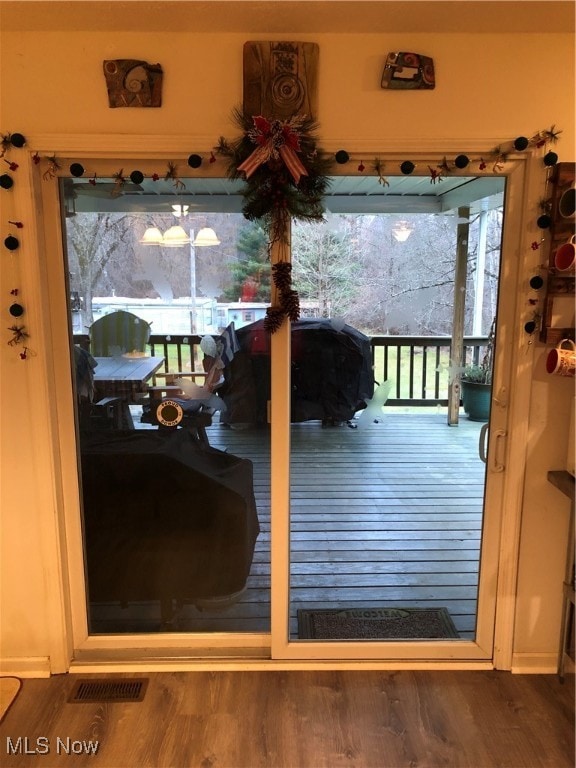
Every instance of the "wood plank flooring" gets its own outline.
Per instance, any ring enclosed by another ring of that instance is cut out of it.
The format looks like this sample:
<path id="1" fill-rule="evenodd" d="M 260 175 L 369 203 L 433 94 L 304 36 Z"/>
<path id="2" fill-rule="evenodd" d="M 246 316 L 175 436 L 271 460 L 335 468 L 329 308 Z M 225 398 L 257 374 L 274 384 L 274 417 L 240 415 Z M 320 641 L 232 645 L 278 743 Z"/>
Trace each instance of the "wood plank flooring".
<path id="1" fill-rule="evenodd" d="M 458 428 L 447 428 L 444 416 L 437 414 L 385 414 L 383 419 L 364 428 L 315 429 L 309 424 L 294 425 L 292 433 L 292 608 L 435 606 L 448 608 L 463 638 L 473 636 L 482 509 L 484 468 L 475 451 L 479 426 L 466 420 Z"/>
<path id="2" fill-rule="evenodd" d="M 513 675 L 507 672 L 403 671 L 198 672 L 150 673 L 147 692 L 141 703 L 66 703 L 76 678 L 65 674 L 47 679 L 25 679 L 20 693 L 0 726 L 0 763 L 3 768 L 77 768 L 81 766 L 99 768 L 425 768 L 574 768 L 574 677 L 561 684 L 556 676 Z M 98 675 L 112 680 L 126 675 Z"/>
<path id="3" fill-rule="evenodd" d="M 291 637 L 297 637 L 297 608 L 412 606 L 416 607 L 447 607 L 462 638 L 471 639 L 474 634 L 485 469 L 476 449 L 481 425 L 463 418 L 458 427 L 447 427 L 444 413 L 386 413 L 380 421 L 355 430 L 346 425 L 324 428 L 316 421 L 292 426 L 291 503 Z M 270 617 L 270 456 L 268 427 L 230 429 L 216 424 L 209 429 L 210 445 L 254 461 L 254 486 L 261 528 L 247 590 L 238 603 L 223 611 L 198 610 L 194 605 L 184 605 L 173 628 L 177 631 L 268 632 Z M 137 632 L 158 630 L 158 605 L 139 604 L 123 609 L 115 605 L 94 606 L 93 625 L 95 632 Z"/>

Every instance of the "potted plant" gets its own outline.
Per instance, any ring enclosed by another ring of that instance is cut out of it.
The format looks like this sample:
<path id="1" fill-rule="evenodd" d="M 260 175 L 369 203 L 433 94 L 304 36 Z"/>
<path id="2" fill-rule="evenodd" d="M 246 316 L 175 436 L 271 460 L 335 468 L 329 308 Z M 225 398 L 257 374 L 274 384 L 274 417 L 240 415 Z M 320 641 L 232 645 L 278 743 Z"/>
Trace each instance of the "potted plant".
<path id="1" fill-rule="evenodd" d="M 488 422 L 490 413 L 494 345 L 495 335 L 495 318 L 491 326 L 485 351 L 480 364 L 473 364 L 465 366 L 461 373 L 461 386 L 463 407 L 470 420 Z"/>

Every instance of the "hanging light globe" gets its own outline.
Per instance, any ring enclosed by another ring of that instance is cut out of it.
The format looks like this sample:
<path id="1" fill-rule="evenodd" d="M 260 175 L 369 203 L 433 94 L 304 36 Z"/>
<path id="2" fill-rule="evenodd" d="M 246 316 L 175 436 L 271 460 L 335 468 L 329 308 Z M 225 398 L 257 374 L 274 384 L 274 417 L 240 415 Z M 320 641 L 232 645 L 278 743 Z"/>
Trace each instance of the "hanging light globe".
<path id="1" fill-rule="evenodd" d="M 145 245 L 162 245 L 163 241 L 163 236 L 160 230 L 156 227 L 148 227 L 145 231 L 143 236 L 139 242 Z"/>
<path id="2" fill-rule="evenodd" d="M 190 238 L 184 229 L 179 225 L 174 225 L 167 230 L 164 234 L 162 244 L 166 247 L 182 247 L 190 243 Z"/>
<path id="3" fill-rule="evenodd" d="M 196 246 L 210 246 L 219 245 L 221 241 L 218 238 L 214 230 L 208 227 L 205 227 L 200 229 L 197 235 L 194 240 L 193 244 Z"/>
<path id="4" fill-rule="evenodd" d="M 410 236 L 414 229 L 407 221 L 401 221 L 392 228 L 392 234 L 395 240 L 399 242 L 405 242 Z"/>

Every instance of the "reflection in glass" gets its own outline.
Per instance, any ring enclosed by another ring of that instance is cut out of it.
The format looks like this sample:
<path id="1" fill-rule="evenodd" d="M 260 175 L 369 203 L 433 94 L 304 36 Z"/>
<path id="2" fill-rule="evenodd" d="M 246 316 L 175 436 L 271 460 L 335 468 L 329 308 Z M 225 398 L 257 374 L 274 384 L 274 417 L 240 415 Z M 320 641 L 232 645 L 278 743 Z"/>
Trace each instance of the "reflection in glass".
<path id="1" fill-rule="evenodd" d="M 62 190 L 77 398 L 90 633 L 175 632 L 268 632 L 270 628 L 270 350 L 261 322 L 270 301 L 270 270 L 266 232 L 255 222 L 246 222 L 233 203 L 226 211 L 197 210 L 192 185 L 205 184 L 205 198 L 222 189 L 225 179 L 188 180 L 190 196 L 162 189 L 145 180 L 138 190 L 113 197 L 114 181 L 104 179 L 95 191 L 81 181 L 64 180 Z M 460 638 L 474 638 L 485 471 L 476 451 L 480 425 L 459 411 L 458 429 L 448 429 L 445 414 L 459 364 L 478 361 L 497 308 L 503 181 L 455 177 L 432 186 L 428 178 L 392 179 L 385 189 L 375 177 L 335 178 L 324 224 L 292 223 L 293 286 L 300 296 L 301 320 L 292 333 L 290 585 L 290 639 L 309 638 L 313 621 L 301 611 L 352 610 L 345 618 L 370 624 L 362 638 L 387 639 L 371 620 L 391 610 L 405 619 L 400 632 L 414 619 L 408 609 L 431 609 L 428 626 L 455 627 Z M 454 329 L 454 295 L 465 294 L 464 359 L 450 360 Z M 455 286 L 456 233 L 465 226 L 469 242 L 465 283 Z M 105 332 L 108 350 L 99 354 L 94 326 L 103 317 L 116 319 Z M 176 223 L 185 233 L 171 248 L 164 243 L 164 234 Z M 220 243 L 202 247 L 196 236 L 208 226 Z M 127 337 L 116 338 L 110 327 L 132 325 Z M 348 638 L 341 624 L 328 639 Z M 478 185 L 486 193 L 460 200 Z M 447 210 L 444 190 L 456 206 Z M 219 206 L 234 195 L 218 194 Z M 449 622 L 436 614 L 445 609 Z"/>
<path id="2" fill-rule="evenodd" d="M 175 213 L 168 204 L 166 213 L 119 210 L 122 200 L 107 194 L 106 181 L 92 193 L 79 183 L 74 214 L 65 216 L 65 248 L 68 272 L 77 416 L 89 633 L 93 634 L 160 632 L 268 632 L 270 627 L 269 480 L 269 435 L 267 424 L 237 423 L 228 417 L 228 399 L 236 397 L 231 366 L 240 349 L 237 335 L 242 327 L 264 315 L 269 299 L 265 241 L 256 225 L 249 225 L 240 214 L 191 214 L 179 205 L 176 230 Z M 195 237 L 207 225 L 218 236 L 200 240 Z M 71 194 L 70 179 L 61 186 L 64 199 Z"/>

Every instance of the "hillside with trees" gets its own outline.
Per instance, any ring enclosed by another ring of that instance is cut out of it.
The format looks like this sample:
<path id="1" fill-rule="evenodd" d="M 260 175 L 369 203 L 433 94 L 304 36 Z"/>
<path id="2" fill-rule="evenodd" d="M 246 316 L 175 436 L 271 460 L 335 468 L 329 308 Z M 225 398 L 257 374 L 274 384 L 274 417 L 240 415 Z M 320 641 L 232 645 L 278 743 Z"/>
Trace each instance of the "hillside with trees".
<path id="1" fill-rule="evenodd" d="M 292 222 L 293 283 L 308 314 L 340 318 L 368 334 L 448 335 L 451 331 L 456 249 L 456 220 L 454 216 L 421 214 L 404 215 L 384 214 L 327 214 L 324 223 Z M 195 284 L 196 295 L 221 301 L 270 302 L 270 271 L 266 233 L 258 222 L 247 222 L 241 214 L 193 214 L 179 222 L 189 231 L 196 232 L 208 222 L 219 233 L 220 246 L 193 249 L 144 246 L 140 241 L 147 226 L 158 226 L 163 232 L 175 222 L 170 214 L 85 213 L 66 219 L 68 265 L 71 291 L 77 291 L 83 303 L 83 323 L 87 326 L 92 322 L 91 305 L 93 296 L 119 296 L 160 299 L 168 303 L 177 298 L 190 296 Z M 502 211 L 497 208 L 486 213 L 486 245 L 480 246 L 478 215 L 470 220 L 465 333 L 472 333 L 473 311 L 477 293 L 477 262 L 480 247 L 484 252 L 480 290 L 483 309 L 482 326 L 484 333 L 489 328 L 496 309 L 502 222 Z M 394 238 L 394 229 L 402 219 L 412 231 L 404 243 Z"/>

